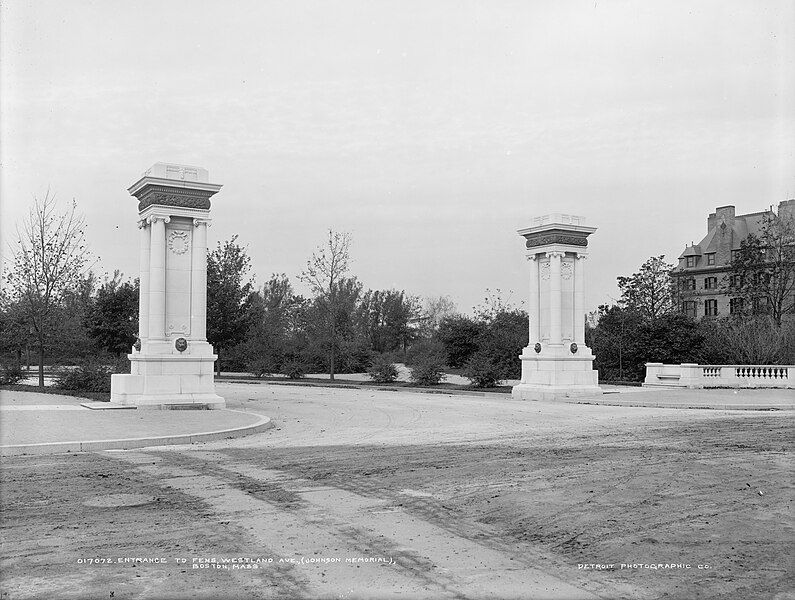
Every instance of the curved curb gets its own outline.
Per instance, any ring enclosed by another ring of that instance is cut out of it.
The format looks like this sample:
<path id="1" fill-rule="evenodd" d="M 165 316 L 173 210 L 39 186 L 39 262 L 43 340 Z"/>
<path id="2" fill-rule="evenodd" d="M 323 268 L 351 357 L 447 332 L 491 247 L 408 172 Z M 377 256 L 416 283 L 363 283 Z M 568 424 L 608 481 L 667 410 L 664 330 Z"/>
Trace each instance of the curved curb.
<path id="1" fill-rule="evenodd" d="M 260 419 L 251 425 L 246 425 L 230 429 L 196 433 L 137 438 L 46 443 L 0 446 L 0 453 L 3 457 L 25 455 L 41 455 L 65 453 L 87 452 L 116 449 L 133 449 L 154 446 L 161 446 L 193 443 L 240 437 L 264 431 L 274 426 L 269 417 L 257 415 Z M 228 412 L 235 412 L 243 414 L 253 414 L 242 411 L 231 410 Z"/>

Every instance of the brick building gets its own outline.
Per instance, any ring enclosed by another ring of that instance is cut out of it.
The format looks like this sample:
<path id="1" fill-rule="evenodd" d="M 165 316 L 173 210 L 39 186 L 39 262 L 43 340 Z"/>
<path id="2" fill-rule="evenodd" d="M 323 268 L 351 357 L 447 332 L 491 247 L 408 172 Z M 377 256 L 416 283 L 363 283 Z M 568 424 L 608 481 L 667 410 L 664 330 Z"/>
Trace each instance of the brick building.
<path id="1" fill-rule="evenodd" d="M 707 218 L 707 235 L 697 244 L 688 245 L 679 258 L 679 264 L 671 272 L 681 311 L 696 319 L 714 316 L 725 316 L 743 311 L 742 299 L 733 297 L 730 278 L 731 262 L 735 252 L 740 249 L 741 242 L 751 233 L 758 237 L 766 218 L 795 218 L 795 199 L 780 202 L 777 212 L 770 210 L 736 216 L 734 206 L 719 207 Z"/>

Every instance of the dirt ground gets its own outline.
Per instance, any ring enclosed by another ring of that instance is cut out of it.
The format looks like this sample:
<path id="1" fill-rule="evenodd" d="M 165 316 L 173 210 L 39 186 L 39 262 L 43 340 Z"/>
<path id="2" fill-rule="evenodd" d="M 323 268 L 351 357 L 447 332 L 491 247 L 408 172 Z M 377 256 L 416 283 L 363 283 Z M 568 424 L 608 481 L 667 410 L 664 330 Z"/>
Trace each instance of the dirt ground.
<path id="1" fill-rule="evenodd" d="M 2 533 L 0 594 L 5 598 L 763 598 L 793 598 L 793 434 L 791 413 L 653 409 L 519 402 L 510 399 L 264 385 L 225 384 L 220 390 L 233 407 L 272 416 L 277 429 L 245 438 L 205 444 L 86 454 L 6 458 L 2 464 Z"/>

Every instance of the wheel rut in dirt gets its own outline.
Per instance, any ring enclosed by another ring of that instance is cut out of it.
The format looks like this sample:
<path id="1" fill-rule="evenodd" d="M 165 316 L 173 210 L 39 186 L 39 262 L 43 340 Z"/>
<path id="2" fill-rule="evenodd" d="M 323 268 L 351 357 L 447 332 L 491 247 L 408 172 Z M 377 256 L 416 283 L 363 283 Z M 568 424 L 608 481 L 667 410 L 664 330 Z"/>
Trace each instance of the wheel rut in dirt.
<path id="1" fill-rule="evenodd" d="M 371 591 L 376 597 L 397 596 L 416 598 L 521 598 L 534 591 L 542 593 L 545 598 L 596 598 L 592 594 L 527 564 L 512 553 L 498 550 L 459 535 L 410 513 L 393 498 L 376 497 L 372 488 L 367 495 L 302 478 L 287 472 L 263 468 L 220 452 L 154 450 L 150 452 L 118 453 L 116 459 L 131 460 L 149 475 L 157 477 L 164 485 L 201 500 L 212 517 L 230 522 L 244 531 L 251 542 L 252 551 L 298 561 L 292 575 L 313 596 L 349 595 L 369 580 L 374 587 Z M 160 459 L 141 465 L 150 454 Z M 421 498 L 413 498 L 418 503 L 428 502 Z"/>

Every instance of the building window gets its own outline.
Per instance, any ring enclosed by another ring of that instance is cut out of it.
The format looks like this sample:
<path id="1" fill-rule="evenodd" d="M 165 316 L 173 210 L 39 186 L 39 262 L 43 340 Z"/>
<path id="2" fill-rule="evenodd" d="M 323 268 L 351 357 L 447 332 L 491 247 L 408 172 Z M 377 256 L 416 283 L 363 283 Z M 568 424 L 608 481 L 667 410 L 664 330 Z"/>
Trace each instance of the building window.
<path id="1" fill-rule="evenodd" d="M 681 289 L 686 291 L 691 290 L 696 290 L 696 282 L 694 278 L 681 278 L 679 281 L 679 285 Z"/>
<path id="2" fill-rule="evenodd" d="M 710 254 L 706 254 L 707 261 L 707 265 L 715 265 L 715 253 L 708 253 Z"/>
<path id="3" fill-rule="evenodd" d="M 705 316 L 718 316 L 717 300 L 715 299 L 709 299 L 705 301 Z"/>
<path id="4" fill-rule="evenodd" d="M 704 289 L 717 289 L 718 285 L 717 284 L 717 277 L 706 277 L 704 281 Z"/>
<path id="5" fill-rule="evenodd" d="M 690 256 L 686 257 L 686 265 L 689 269 L 695 266 L 695 257 L 693 256 Z"/>
<path id="6" fill-rule="evenodd" d="M 730 314 L 736 315 L 743 313 L 743 298 L 730 298 Z"/>
<path id="7" fill-rule="evenodd" d="M 692 318 L 696 318 L 696 301 L 684 301 L 682 307 L 682 312 L 687 316 Z"/>

